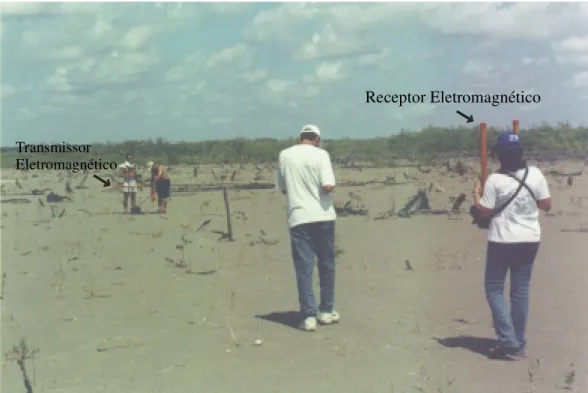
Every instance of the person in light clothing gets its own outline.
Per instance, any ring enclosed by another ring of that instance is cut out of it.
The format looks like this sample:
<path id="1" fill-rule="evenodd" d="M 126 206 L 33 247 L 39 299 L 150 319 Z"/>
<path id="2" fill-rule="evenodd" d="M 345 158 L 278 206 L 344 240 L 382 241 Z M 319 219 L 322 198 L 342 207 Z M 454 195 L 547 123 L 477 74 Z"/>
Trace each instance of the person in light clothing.
<path id="1" fill-rule="evenodd" d="M 287 196 L 287 212 L 292 254 L 295 269 L 302 321 L 300 328 L 307 331 L 315 331 L 318 323 L 325 325 L 340 322 L 340 316 L 334 309 L 335 265 L 335 225 L 336 215 L 331 196 L 335 186 L 335 178 L 330 157 L 327 151 L 319 147 L 322 134 L 316 125 L 307 125 L 301 129 L 299 143 L 280 152 L 277 174 L 277 188 Z M 313 275 L 316 255 L 320 285 L 320 303 L 317 308 L 313 287 Z"/>
<path id="2" fill-rule="evenodd" d="M 523 147 L 520 135 L 507 131 L 499 135 L 494 149 L 501 166 L 498 172 L 490 175 L 482 188 L 479 182 L 475 183 L 474 194 L 475 202 L 482 216 L 491 218 L 488 235 L 487 253 L 485 275 L 485 290 L 499 344 L 491 353 L 491 357 L 503 357 L 516 358 L 525 357 L 526 343 L 525 333 L 527 324 L 529 304 L 529 289 L 532 270 L 541 240 L 541 230 L 539 220 L 539 210 L 548 212 L 551 208 L 551 197 L 546 178 L 536 166 L 527 166 L 523 158 Z M 510 311 L 504 295 L 505 278 L 510 270 Z M 500 212 L 493 215 L 495 209 Z M 507 206 L 502 210 L 498 209 L 503 206 Z"/>
<path id="3" fill-rule="evenodd" d="M 128 213 L 128 201 L 130 197 L 131 203 L 131 209 L 134 209 L 136 206 L 137 184 L 136 177 L 136 168 L 135 164 L 130 163 L 134 156 L 131 153 L 127 153 L 125 162 L 119 165 L 119 169 L 122 176 L 124 180 L 122 187 L 123 193 L 123 203 L 124 211 Z"/>

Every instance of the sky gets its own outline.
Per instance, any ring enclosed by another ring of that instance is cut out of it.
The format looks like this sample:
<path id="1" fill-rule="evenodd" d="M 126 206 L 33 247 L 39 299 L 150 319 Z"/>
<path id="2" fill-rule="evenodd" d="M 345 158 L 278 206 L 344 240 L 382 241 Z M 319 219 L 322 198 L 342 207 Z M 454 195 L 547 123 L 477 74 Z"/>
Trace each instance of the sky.
<path id="1" fill-rule="evenodd" d="M 305 123 L 318 124 L 325 139 L 388 136 L 403 129 L 416 130 L 428 125 L 451 126 L 466 124 L 456 113 L 456 109 L 499 128 L 518 118 L 523 128 L 543 122 L 585 125 L 588 121 L 588 3 L 161 3 L 16 3 L 0 5 L 0 129 L 2 146 L 13 146 L 16 141 L 84 143 L 160 138 L 172 141 L 262 137 L 281 138 L 295 137 Z M 542 96 L 540 104 L 458 104 L 365 104 L 366 89 L 385 94 L 426 94 L 435 89 L 452 93 L 501 94 L 524 91 Z"/>

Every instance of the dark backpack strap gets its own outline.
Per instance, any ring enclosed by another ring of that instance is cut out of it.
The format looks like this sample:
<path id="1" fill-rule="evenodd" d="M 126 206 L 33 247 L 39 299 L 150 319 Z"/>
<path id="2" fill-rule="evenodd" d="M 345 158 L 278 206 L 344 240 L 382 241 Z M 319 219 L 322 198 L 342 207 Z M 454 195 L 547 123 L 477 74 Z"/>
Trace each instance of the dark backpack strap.
<path id="1" fill-rule="evenodd" d="M 508 176 L 516 180 L 520 184 L 527 189 L 527 190 L 536 202 L 536 200 L 537 200 L 532 190 L 531 189 L 525 182 L 527 176 L 524 177 L 523 180 L 519 179 L 515 176 L 513 174 L 509 173 Z M 528 167 L 527 170 L 528 172 Z"/>
<path id="2" fill-rule="evenodd" d="M 491 218 L 497 215 L 505 209 L 516 197 L 518 195 L 525 184 L 525 181 L 528 175 L 529 170 L 530 169 L 526 168 L 525 173 L 522 180 L 520 180 L 513 175 L 511 174 L 508 175 L 514 178 L 519 182 L 519 186 L 513 195 L 509 198 L 507 202 L 497 209 L 493 210 L 491 217 Z"/>

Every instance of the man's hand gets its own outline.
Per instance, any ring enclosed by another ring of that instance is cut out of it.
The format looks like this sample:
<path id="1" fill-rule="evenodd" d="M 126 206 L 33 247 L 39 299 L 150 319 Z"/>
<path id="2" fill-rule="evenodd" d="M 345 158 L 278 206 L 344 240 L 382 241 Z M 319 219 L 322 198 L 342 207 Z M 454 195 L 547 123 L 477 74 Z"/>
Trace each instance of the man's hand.
<path id="1" fill-rule="evenodd" d="M 472 193 L 474 199 L 474 203 L 477 205 L 482 196 L 483 188 L 482 190 L 481 180 L 478 178 L 477 178 L 474 183 L 474 185 Z"/>
<path id="2" fill-rule="evenodd" d="M 472 194 L 473 194 L 474 202 L 475 206 L 477 206 L 482 217 L 490 217 L 492 214 L 493 210 L 480 205 L 480 201 L 482 197 L 483 193 L 483 189 L 482 184 L 480 179 L 476 179 L 474 183 L 474 186 Z"/>
<path id="3" fill-rule="evenodd" d="M 481 196 L 482 189 L 481 185 L 481 181 L 478 177 L 474 182 L 474 184 L 473 193 L 474 193 Z"/>
<path id="4" fill-rule="evenodd" d="M 323 193 L 328 194 L 332 193 L 334 189 L 334 186 L 330 185 L 326 185 L 321 187 L 323 192 Z"/>

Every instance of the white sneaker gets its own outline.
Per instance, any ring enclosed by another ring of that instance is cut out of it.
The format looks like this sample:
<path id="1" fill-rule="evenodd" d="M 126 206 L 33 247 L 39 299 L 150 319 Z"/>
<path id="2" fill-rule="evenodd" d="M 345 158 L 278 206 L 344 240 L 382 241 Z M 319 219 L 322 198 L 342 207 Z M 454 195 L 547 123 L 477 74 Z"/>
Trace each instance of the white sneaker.
<path id="1" fill-rule="evenodd" d="M 337 323 L 340 321 L 340 316 L 337 312 L 333 310 L 331 313 L 325 313 L 319 312 L 318 317 L 318 322 L 324 325 L 327 325 Z"/>
<path id="2" fill-rule="evenodd" d="M 317 319 L 314 317 L 306 317 L 308 318 L 304 319 L 300 325 L 300 329 L 309 332 L 315 331 L 317 328 Z"/>

